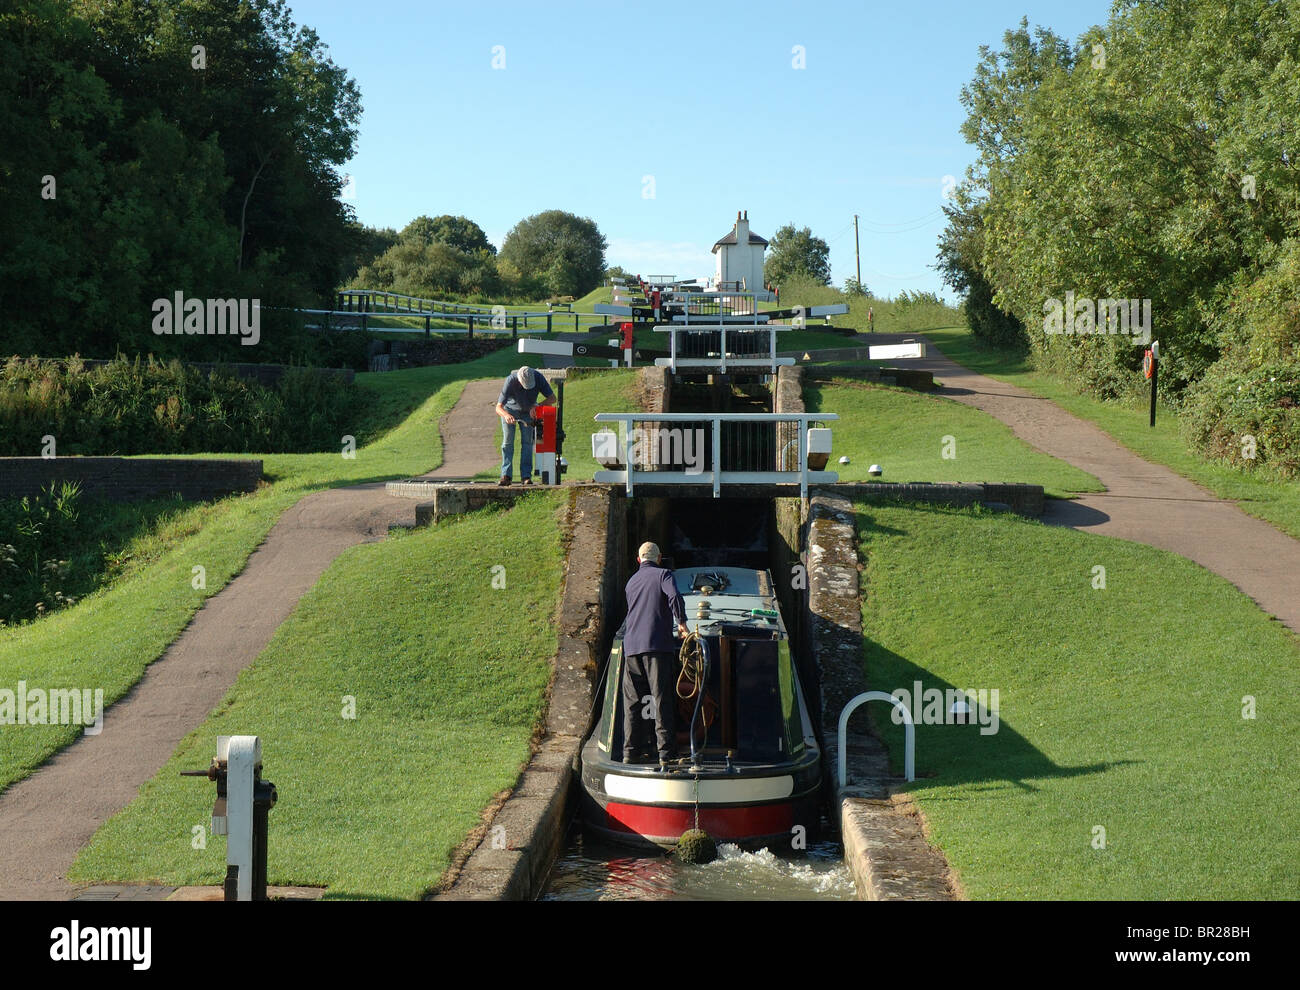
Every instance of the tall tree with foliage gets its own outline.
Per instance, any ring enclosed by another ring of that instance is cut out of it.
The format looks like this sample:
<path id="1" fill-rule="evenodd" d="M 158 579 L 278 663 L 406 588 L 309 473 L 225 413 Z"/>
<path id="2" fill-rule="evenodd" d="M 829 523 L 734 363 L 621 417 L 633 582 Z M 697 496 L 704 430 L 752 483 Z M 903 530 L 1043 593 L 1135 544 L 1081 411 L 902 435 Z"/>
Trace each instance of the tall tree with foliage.
<path id="1" fill-rule="evenodd" d="M 1295 69 L 1300 62 L 1300 22 L 1291 5 L 1262 0 L 1184 0 L 1178 3 L 1117 3 L 1106 25 L 1084 32 L 1076 46 L 1026 23 L 1006 34 L 1001 52 L 983 51 L 974 79 L 961 95 L 969 115 L 962 131 L 977 152 L 963 191 L 979 219 L 978 251 L 957 250 L 992 290 L 992 303 L 1023 320 L 1039 366 L 1067 376 L 1098 395 L 1117 396 L 1135 390 L 1142 348 L 1130 337 L 1104 333 L 1073 336 L 1045 332 L 1044 307 L 1069 292 L 1086 299 L 1151 299 L 1154 335 L 1162 342 L 1161 388 L 1170 400 L 1210 409 L 1247 433 L 1256 407 L 1227 395 L 1264 395 L 1280 411 L 1300 406 L 1292 360 L 1264 328 L 1292 326 L 1276 303 L 1276 292 L 1296 271 L 1289 243 L 1300 237 L 1300 94 Z M 1267 422 L 1274 464 L 1290 472 L 1289 450 L 1300 449 L 1300 413 L 1285 412 Z M 1228 433 L 1202 428 L 1195 440 L 1213 454 Z M 962 244 L 964 217 L 951 215 L 947 241 Z M 1253 465 L 1270 461 L 1263 446 Z"/>
<path id="2" fill-rule="evenodd" d="M 982 224 L 977 207 L 970 205 L 959 189 L 957 203 L 942 207 L 949 223 L 940 240 L 937 268 L 946 284 L 963 296 L 963 311 L 974 335 L 991 345 L 1023 351 L 1028 345 L 1024 324 L 1013 315 L 1004 311 L 993 302 L 993 289 L 981 271 L 983 242 Z"/>
<path id="3" fill-rule="evenodd" d="M 814 236 L 810 228 L 796 229 L 792 223 L 779 228 L 769 243 L 769 248 L 764 267 L 764 278 L 766 282 L 778 285 L 797 279 L 806 279 L 821 285 L 830 285 L 829 245 L 821 238 Z"/>
<path id="4" fill-rule="evenodd" d="M 592 220 L 559 210 L 550 210 L 522 219 L 507 233 L 500 254 L 524 279 L 532 280 L 552 295 L 582 296 L 602 284 L 605 270 L 606 239 Z"/>
<path id="5" fill-rule="evenodd" d="M 352 280 L 356 287 L 389 290 L 414 296 L 440 298 L 459 296 L 482 298 L 498 294 L 504 286 L 496 265 L 496 250 L 476 223 L 462 216 L 445 215 L 435 218 L 420 216 L 409 222 L 386 250 L 363 265 Z"/>
<path id="6" fill-rule="evenodd" d="M 479 225 L 463 216 L 442 215 L 433 219 L 422 215 L 411 221 L 401 232 L 401 240 L 415 240 L 422 244 L 442 243 L 467 254 L 483 251 L 495 256 L 497 250 L 488 240 L 486 234 Z"/>
<path id="7" fill-rule="evenodd" d="M 360 106 L 355 84 L 330 59 L 315 32 L 295 25 L 283 0 L 192 0 L 170 3 L 16 0 L 0 14 L 0 128 L 14 138 L 0 143 L 0 309 L 0 346 L 11 352 L 111 354 L 118 350 L 181 354 L 187 357 L 250 356 L 233 337 L 158 337 L 151 332 L 151 301 L 181 292 L 191 298 L 261 298 L 265 307 L 310 304 L 329 296 L 356 247 L 351 211 L 337 200 L 342 185 L 336 167 L 352 157 Z M 269 310 L 264 313 L 259 358 L 287 357 L 298 345 Z"/>

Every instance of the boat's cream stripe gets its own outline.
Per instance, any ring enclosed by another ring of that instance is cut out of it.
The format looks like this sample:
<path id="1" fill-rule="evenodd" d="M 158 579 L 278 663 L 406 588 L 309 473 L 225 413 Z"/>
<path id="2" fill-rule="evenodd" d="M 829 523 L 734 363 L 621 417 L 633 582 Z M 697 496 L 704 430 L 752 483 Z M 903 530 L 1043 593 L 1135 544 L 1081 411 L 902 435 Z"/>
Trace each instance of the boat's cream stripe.
<path id="1" fill-rule="evenodd" d="M 793 793 L 794 778 L 788 775 L 784 776 L 698 781 L 698 798 L 694 779 L 678 779 L 607 774 L 604 781 L 605 792 L 610 798 L 655 804 L 694 804 L 696 800 L 709 804 L 738 804 L 787 798 Z"/>

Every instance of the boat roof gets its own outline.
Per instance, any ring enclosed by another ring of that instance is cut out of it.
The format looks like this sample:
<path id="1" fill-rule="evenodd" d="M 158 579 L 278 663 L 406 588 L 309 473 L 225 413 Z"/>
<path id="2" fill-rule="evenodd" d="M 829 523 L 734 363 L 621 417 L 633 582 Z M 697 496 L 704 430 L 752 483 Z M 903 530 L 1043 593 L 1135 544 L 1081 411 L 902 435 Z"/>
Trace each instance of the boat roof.
<path id="1" fill-rule="evenodd" d="M 709 566 L 677 568 L 674 572 L 677 587 L 685 602 L 688 627 L 707 635 L 707 627 L 718 622 L 750 626 L 757 630 L 776 630 L 780 639 L 787 638 L 770 575 L 766 571 L 735 567 Z M 753 609 L 778 612 L 774 617 L 754 616 L 750 614 Z M 708 619 L 700 620 L 700 603 L 708 601 Z"/>

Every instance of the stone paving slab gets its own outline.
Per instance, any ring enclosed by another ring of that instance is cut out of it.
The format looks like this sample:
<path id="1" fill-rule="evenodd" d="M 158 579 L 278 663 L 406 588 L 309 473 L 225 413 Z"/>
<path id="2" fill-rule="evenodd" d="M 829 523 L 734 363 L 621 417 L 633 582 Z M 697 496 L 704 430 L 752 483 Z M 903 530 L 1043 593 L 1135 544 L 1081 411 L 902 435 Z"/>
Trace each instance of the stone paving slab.
<path id="1" fill-rule="evenodd" d="M 177 888 L 169 886 L 124 884 L 96 885 L 78 891 L 71 899 L 75 901 L 124 901 L 133 900 L 156 901 L 167 899 Z"/>
<path id="2" fill-rule="evenodd" d="M 208 902 L 214 901 L 224 902 L 224 891 L 222 887 L 214 886 L 183 886 L 175 889 L 164 899 L 171 901 Z M 267 886 L 268 899 L 274 901 L 311 901 L 318 900 L 325 894 L 325 888 L 297 886 Z"/>

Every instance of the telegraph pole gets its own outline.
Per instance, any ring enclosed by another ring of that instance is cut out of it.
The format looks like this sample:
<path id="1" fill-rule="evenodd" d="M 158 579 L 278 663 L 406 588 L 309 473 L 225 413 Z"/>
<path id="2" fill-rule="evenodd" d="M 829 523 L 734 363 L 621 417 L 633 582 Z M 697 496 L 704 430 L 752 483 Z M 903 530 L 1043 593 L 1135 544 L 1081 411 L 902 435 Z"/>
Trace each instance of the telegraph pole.
<path id="1" fill-rule="evenodd" d="M 854 214 L 854 221 L 855 243 L 855 259 L 856 279 L 859 286 L 861 286 L 859 245 L 858 232 L 858 215 Z"/>

